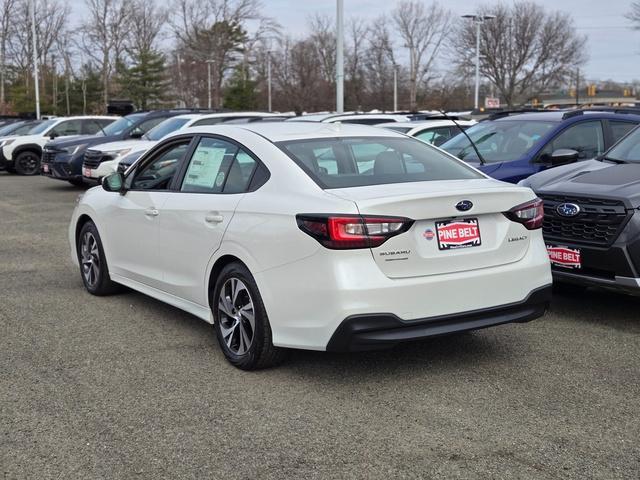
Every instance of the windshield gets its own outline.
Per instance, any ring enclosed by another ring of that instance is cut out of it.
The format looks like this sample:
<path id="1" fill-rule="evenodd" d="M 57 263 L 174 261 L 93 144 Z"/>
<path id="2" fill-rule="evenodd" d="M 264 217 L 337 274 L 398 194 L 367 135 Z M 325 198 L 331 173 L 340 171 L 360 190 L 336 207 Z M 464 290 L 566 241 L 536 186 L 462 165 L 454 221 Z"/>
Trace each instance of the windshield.
<path id="1" fill-rule="evenodd" d="M 558 123 L 554 122 L 534 121 L 503 120 L 499 121 L 484 121 L 470 128 L 466 131 L 476 145 L 485 162 L 492 163 L 519 159 L 539 143 L 540 139 L 546 135 Z M 465 161 L 479 161 L 476 153 L 466 136 L 458 135 L 439 147 Z"/>
<path id="2" fill-rule="evenodd" d="M 640 163 L 640 130 L 637 128 L 632 131 L 615 145 L 605 154 L 605 158 L 608 159 L 621 162 Z"/>
<path id="3" fill-rule="evenodd" d="M 100 133 L 97 135 L 104 136 L 113 136 L 122 134 L 125 130 L 132 126 L 139 120 L 145 116 L 145 114 L 133 114 L 121 118 L 105 127 L 104 128 L 104 133 Z"/>
<path id="4" fill-rule="evenodd" d="M 30 135 L 34 135 L 43 133 L 58 122 L 57 121 L 56 119 L 52 119 L 43 122 L 29 130 L 28 133 Z"/>
<path id="5" fill-rule="evenodd" d="M 453 159 L 427 144 L 411 138 L 365 137 L 348 137 L 344 138 L 328 138 L 282 142 L 277 145 L 286 153 L 322 188 L 338 188 L 397 183 L 442 180 L 475 179 L 484 177 L 469 167 Z"/>
<path id="6" fill-rule="evenodd" d="M 11 123 L 1 128 L 0 129 L 0 136 L 6 136 L 16 131 L 21 127 L 25 126 L 25 122 L 14 122 L 16 123 Z"/>
<path id="7" fill-rule="evenodd" d="M 148 132 L 145 136 L 148 140 L 157 141 L 170 133 L 180 129 L 183 126 L 190 120 L 186 118 L 171 118 L 166 120 L 159 124 Z"/>

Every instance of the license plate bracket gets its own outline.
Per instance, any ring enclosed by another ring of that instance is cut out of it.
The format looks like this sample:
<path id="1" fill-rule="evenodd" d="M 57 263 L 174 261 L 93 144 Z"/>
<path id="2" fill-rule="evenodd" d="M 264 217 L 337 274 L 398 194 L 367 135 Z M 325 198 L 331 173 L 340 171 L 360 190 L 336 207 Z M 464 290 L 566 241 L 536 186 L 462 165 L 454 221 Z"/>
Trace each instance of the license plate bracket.
<path id="1" fill-rule="evenodd" d="M 464 219 L 458 219 L 438 221 L 435 224 L 439 250 L 452 250 L 456 249 L 477 247 L 482 244 L 479 223 L 477 218 L 466 218 Z"/>

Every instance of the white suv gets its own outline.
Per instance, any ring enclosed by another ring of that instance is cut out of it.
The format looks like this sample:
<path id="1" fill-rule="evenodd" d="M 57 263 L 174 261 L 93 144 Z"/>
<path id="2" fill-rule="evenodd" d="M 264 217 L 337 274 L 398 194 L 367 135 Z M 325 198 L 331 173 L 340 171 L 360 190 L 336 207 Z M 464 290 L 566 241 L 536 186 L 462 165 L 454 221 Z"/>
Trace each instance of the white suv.
<path id="1" fill-rule="evenodd" d="M 105 127 L 117 119 L 117 117 L 101 116 L 79 116 L 75 117 L 63 117 L 46 120 L 35 127 L 26 135 L 6 137 L 0 141 L 0 166 L 9 171 L 24 175 L 34 175 L 39 173 L 43 147 L 48 141 L 54 138 L 97 134 Z"/>
<path id="2" fill-rule="evenodd" d="M 542 203 L 531 190 L 494 180 L 435 147 L 396 132 L 364 126 L 317 123 L 259 123 L 243 125 L 188 128 L 171 134 L 139 159 L 125 174 L 115 173 L 104 179 L 102 188 L 91 188 L 76 205 L 69 229 L 71 251 L 86 289 L 94 295 L 111 294 L 120 283 L 214 323 L 220 347 L 229 361 L 244 370 L 265 367 L 282 359 L 286 348 L 339 351 L 384 348 L 406 341 L 541 317 L 550 299 L 551 271 L 541 229 L 543 216 Z"/>

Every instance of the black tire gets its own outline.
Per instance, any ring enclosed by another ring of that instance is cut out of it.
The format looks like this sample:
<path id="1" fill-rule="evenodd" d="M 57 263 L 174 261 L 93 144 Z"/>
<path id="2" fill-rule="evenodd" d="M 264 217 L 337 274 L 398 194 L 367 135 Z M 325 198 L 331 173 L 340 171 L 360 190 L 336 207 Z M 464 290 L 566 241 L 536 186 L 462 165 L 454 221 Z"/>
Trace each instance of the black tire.
<path id="1" fill-rule="evenodd" d="M 244 264 L 233 262 L 223 268 L 217 279 L 211 302 L 212 309 L 215 320 L 214 326 L 219 344 L 227 360 L 233 365 L 244 370 L 256 370 L 274 366 L 282 362 L 288 354 L 288 349 L 274 347 L 272 341 L 272 333 L 267 314 L 254 278 Z M 233 287 L 234 281 L 238 292 L 235 301 L 228 295 L 229 289 Z M 222 305 L 221 294 L 225 288 L 225 297 L 230 303 Z M 246 339 L 251 334 L 249 347 L 242 351 L 242 345 L 246 345 Z M 252 311 L 254 322 L 252 327 L 247 313 Z M 227 315 L 224 310 L 230 311 L 237 312 L 236 316 Z M 253 308 L 246 310 L 246 302 L 250 303 Z M 236 324 L 235 330 L 232 325 Z M 237 307 L 244 304 L 242 308 Z"/>
<path id="2" fill-rule="evenodd" d="M 86 289 L 90 294 L 98 296 L 110 295 L 119 291 L 120 287 L 110 279 L 107 262 L 98 230 L 93 222 L 87 221 L 81 229 L 76 242 L 77 248 L 77 254 L 80 267 L 81 278 Z M 90 238 L 96 243 L 92 244 Z"/>
<path id="3" fill-rule="evenodd" d="M 67 181 L 72 185 L 77 187 L 81 187 L 85 185 L 83 180 L 81 179 L 71 179 Z"/>
<path id="4" fill-rule="evenodd" d="M 28 150 L 29 151 L 24 151 L 18 154 L 15 159 L 14 164 L 15 171 L 20 175 L 32 176 L 33 175 L 38 175 L 40 172 L 41 159 L 38 153 L 34 151 Z"/>

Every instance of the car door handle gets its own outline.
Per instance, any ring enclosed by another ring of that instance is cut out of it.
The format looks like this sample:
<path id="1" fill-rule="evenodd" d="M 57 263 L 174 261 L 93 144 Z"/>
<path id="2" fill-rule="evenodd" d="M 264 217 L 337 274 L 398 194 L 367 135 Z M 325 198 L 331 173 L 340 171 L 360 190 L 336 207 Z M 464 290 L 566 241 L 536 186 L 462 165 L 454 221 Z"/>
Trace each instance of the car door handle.
<path id="1" fill-rule="evenodd" d="M 155 217 L 159 215 L 159 211 L 155 208 L 151 207 L 145 210 L 145 215 L 148 216 Z"/>
<path id="2" fill-rule="evenodd" d="M 213 224 L 220 223 L 224 221 L 224 216 L 218 213 L 210 213 L 205 216 L 205 221 L 208 223 Z"/>

